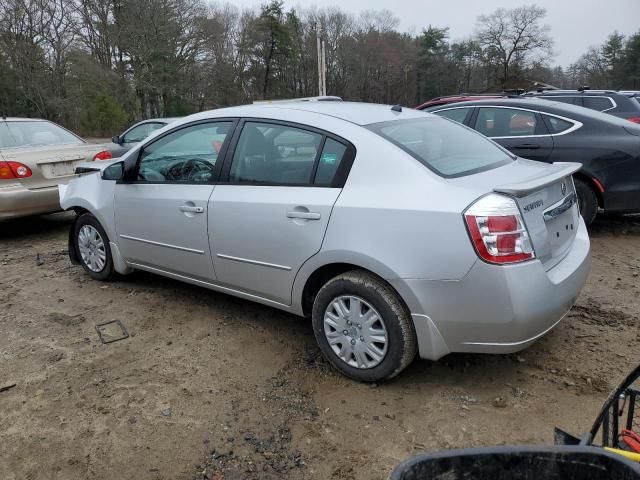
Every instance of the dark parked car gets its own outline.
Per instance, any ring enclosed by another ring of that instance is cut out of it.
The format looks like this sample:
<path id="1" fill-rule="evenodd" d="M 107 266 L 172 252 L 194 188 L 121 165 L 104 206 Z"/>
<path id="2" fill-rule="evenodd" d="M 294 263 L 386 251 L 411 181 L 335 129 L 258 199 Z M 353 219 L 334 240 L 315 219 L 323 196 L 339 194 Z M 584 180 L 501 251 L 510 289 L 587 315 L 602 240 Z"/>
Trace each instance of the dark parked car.
<path id="1" fill-rule="evenodd" d="M 592 110 L 563 103 L 533 98 L 511 99 L 486 100 L 458 103 L 444 107 L 431 107 L 428 111 L 464 124 L 491 138 L 517 156 L 548 163 L 559 162 L 579 162 L 584 166 L 574 176 L 582 216 L 588 224 L 594 220 L 599 208 L 607 212 L 627 213 L 640 212 L 640 125 Z"/>
<path id="2" fill-rule="evenodd" d="M 540 98 L 571 104 L 610 114 L 640 124 L 640 92 L 632 91 L 588 90 L 548 90 L 540 92 L 529 92 L 525 96 L 534 96 Z"/>
<path id="3" fill-rule="evenodd" d="M 145 139 L 153 132 L 161 128 L 180 117 L 175 118 L 166 118 L 148 119 L 135 124 L 121 134 L 112 137 L 112 143 L 105 146 L 105 149 L 110 152 L 114 159 L 121 156 L 135 146 L 136 144 Z"/>

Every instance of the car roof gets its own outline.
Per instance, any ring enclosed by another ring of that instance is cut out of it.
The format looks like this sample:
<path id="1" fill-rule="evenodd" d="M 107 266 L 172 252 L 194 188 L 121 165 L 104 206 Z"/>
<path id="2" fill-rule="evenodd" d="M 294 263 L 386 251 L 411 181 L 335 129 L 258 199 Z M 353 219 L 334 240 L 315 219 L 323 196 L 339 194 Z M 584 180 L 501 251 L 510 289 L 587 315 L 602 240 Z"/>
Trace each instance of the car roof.
<path id="1" fill-rule="evenodd" d="M 469 106 L 494 105 L 499 106 L 510 106 L 524 108 L 547 108 L 551 106 L 562 108 L 568 105 L 568 104 L 561 102 L 539 99 L 532 96 L 531 97 L 511 98 L 482 99 L 478 100 L 473 100 L 451 104 L 452 109 L 460 107 Z M 439 105 L 439 107 L 448 107 L 451 105 Z"/>
<path id="2" fill-rule="evenodd" d="M 587 96 L 592 95 L 596 96 L 611 95 L 624 95 L 624 92 L 619 91 L 607 90 L 547 90 L 540 92 L 528 92 L 524 95 L 531 96 L 578 96 L 585 95 Z"/>
<path id="3" fill-rule="evenodd" d="M 40 121 L 44 122 L 48 121 L 48 120 L 36 118 L 16 117 L 1 117 L 2 122 L 3 121 L 12 122 L 30 121 L 28 122 L 35 121 Z"/>
<path id="4" fill-rule="evenodd" d="M 284 111 L 297 112 L 309 112 L 336 118 L 359 125 L 365 125 L 401 119 L 424 118 L 424 113 L 408 107 L 401 107 L 401 111 L 393 111 L 391 105 L 353 102 L 314 102 L 303 101 L 295 102 L 265 104 L 256 104 L 226 108 L 195 114 L 204 118 L 209 118 L 214 111 L 216 117 L 224 116 L 235 117 L 262 117 L 269 118 L 270 112 L 274 114 L 274 109 L 280 113 Z"/>
<path id="5" fill-rule="evenodd" d="M 157 118 L 151 118 L 145 119 L 140 121 L 135 124 L 136 125 L 147 123 L 159 122 L 166 123 L 170 123 L 183 117 L 159 117 Z"/>

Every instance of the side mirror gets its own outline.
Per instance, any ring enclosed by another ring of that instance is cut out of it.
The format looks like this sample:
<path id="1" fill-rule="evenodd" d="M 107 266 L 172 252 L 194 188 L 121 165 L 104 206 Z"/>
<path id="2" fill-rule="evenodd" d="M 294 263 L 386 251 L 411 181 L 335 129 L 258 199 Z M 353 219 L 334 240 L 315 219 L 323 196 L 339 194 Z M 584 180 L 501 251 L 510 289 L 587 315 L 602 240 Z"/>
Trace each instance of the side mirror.
<path id="1" fill-rule="evenodd" d="M 122 142 L 121 138 L 117 135 L 116 135 L 112 137 L 112 143 L 120 145 Z"/>
<path id="2" fill-rule="evenodd" d="M 118 162 L 109 166 L 102 171 L 101 179 L 106 180 L 112 180 L 119 181 L 123 180 L 124 176 L 124 162 Z"/>

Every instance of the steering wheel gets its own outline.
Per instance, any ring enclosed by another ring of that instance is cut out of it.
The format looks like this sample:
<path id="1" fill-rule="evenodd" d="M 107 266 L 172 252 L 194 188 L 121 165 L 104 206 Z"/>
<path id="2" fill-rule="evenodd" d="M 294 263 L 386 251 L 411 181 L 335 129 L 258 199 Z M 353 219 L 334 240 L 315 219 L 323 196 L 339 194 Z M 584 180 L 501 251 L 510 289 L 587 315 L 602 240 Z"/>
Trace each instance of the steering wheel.
<path id="1" fill-rule="evenodd" d="M 169 169 L 166 176 L 174 180 L 189 181 L 204 181 L 204 178 L 197 178 L 199 175 L 211 173 L 212 169 L 211 164 L 203 160 L 196 158 L 191 158 L 182 163 L 176 164 Z"/>
<path id="2" fill-rule="evenodd" d="M 199 174 L 209 174 L 212 172 L 212 168 L 211 164 L 203 160 L 195 158 L 197 159 L 190 159 L 183 164 L 182 171 L 182 178 L 187 177 L 186 180 L 193 181 L 203 181 L 203 178 L 197 178 Z"/>

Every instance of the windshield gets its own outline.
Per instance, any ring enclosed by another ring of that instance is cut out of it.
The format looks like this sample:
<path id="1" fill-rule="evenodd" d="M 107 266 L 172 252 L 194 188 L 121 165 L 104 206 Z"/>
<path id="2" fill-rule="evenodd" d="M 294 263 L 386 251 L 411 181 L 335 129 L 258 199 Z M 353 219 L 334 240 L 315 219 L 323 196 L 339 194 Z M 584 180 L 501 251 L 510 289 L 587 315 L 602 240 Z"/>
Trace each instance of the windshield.
<path id="1" fill-rule="evenodd" d="M 0 148 L 6 148 L 27 147 L 57 145 L 74 144 L 84 144 L 83 140 L 64 129 L 48 121 L 12 121 L 8 121 L 0 122 Z"/>
<path id="2" fill-rule="evenodd" d="M 513 157 L 500 147 L 478 133 L 451 120 L 435 117 L 426 117 L 422 119 L 401 120 L 372 124 L 366 127 L 404 150 L 426 166 L 440 175 L 446 177 L 454 177 L 472 174 L 494 168 L 513 161 Z"/>

